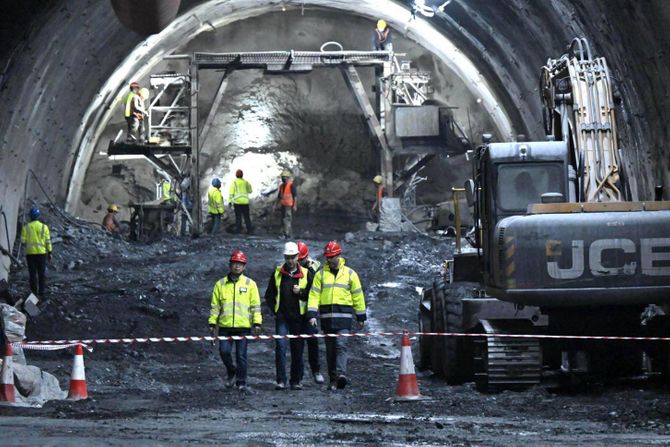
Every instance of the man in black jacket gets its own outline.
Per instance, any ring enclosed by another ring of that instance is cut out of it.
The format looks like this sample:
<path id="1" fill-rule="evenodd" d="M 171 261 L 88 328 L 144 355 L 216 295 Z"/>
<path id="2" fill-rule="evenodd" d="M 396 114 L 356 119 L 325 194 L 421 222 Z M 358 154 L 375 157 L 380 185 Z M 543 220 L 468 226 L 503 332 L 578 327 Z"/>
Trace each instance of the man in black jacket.
<path id="1" fill-rule="evenodd" d="M 274 314 L 276 323 L 276 334 L 281 336 L 306 334 L 306 321 L 304 317 L 307 307 L 307 300 L 311 283 L 308 279 L 308 271 L 298 264 L 298 245 L 293 242 L 287 242 L 284 246 L 284 263 L 276 267 L 269 281 L 265 294 L 265 301 Z M 303 355 L 304 339 L 290 339 L 291 354 L 290 385 L 291 389 L 302 390 L 302 380 L 304 372 Z M 289 343 L 288 339 L 277 339 L 276 344 L 276 390 L 282 390 L 286 388 L 286 353 Z"/>

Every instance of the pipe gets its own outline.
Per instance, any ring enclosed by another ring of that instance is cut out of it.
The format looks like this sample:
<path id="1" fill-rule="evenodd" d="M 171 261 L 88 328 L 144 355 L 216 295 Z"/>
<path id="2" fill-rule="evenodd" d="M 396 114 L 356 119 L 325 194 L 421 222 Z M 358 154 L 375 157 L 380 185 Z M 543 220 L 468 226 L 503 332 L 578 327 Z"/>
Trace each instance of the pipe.
<path id="1" fill-rule="evenodd" d="M 454 222 L 456 237 L 456 253 L 461 253 L 461 227 L 460 204 L 460 192 L 465 192 L 465 188 L 458 188 L 452 187 L 452 197 L 454 209 Z"/>

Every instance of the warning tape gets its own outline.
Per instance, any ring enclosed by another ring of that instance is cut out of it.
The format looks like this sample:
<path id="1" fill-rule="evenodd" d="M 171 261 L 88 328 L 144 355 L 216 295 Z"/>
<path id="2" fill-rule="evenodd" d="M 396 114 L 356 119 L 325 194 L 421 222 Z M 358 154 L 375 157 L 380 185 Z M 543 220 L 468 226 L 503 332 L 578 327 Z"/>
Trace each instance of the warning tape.
<path id="1" fill-rule="evenodd" d="M 58 345 L 60 349 L 77 345 L 114 344 L 159 343 L 199 342 L 206 341 L 226 340 L 230 341 L 249 340 L 305 339 L 316 338 L 345 337 L 389 337 L 406 335 L 415 336 L 444 337 L 469 337 L 532 339 L 582 340 L 621 341 L 670 341 L 670 337 L 618 336 L 578 335 L 515 334 L 494 333 L 490 334 L 472 333 L 426 332 L 395 331 L 393 332 L 376 332 L 332 334 L 267 335 L 204 336 L 151 337 L 65 340 L 31 341 L 14 344 L 25 349 L 31 349 L 35 346 L 52 345 Z"/>
<path id="2" fill-rule="evenodd" d="M 13 349 L 20 348 L 26 350 L 47 351 L 51 351 L 67 349 L 74 346 L 81 345 L 89 351 L 92 352 L 93 348 L 82 343 L 53 344 L 46 342 L 33 343 L 31 342 L 15 342 L 11 344 Z"/>

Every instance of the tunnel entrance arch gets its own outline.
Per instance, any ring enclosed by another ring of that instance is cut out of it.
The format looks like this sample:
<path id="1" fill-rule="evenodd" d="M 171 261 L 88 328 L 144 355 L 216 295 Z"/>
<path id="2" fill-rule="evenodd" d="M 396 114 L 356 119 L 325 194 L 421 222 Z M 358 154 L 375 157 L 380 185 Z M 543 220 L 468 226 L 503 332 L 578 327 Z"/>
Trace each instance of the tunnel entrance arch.
<path id="1" fill-rule="evenodd" d="M 232 0 L 221 2 L 212 0 L 197 6 L 176 19 L 158 35 L 150 36 L 133 51 L 109 78 L 87 109 L 73 139 L 71 151 L 74 155 L 74 160 L 70 173 L 65 179 L 67 192 L 66 209 L 73 212 L 79 202 L 85 174 L 96 146 L 106 125 L 113 115 L 123 95 L 127 82 L 138 77 L 146 76 L 164 57 L 178 50 L 184 43 L 207 31 L 276 10 L 277 4 L 272 0 Z M 514 134 L 509 116 L 502 107 L 492 88 L 470 59 L 428 21 L 419 17 L 410 21 L 411 10 L 391 0 L 361 0 L 354 2 L 339 0 L 314 0 L 310 1 L 286 0 L 281 5 L 295 8 L 308 7 L 330 9 L 375 20 L 383 18 L 396 30 L 402 29 L 406 37 L 416 42 L 433 54 L 463 80 L 470 91 L 479 98 L 484 109 L 494 122 L 497 132 L 506 140 Z"/>

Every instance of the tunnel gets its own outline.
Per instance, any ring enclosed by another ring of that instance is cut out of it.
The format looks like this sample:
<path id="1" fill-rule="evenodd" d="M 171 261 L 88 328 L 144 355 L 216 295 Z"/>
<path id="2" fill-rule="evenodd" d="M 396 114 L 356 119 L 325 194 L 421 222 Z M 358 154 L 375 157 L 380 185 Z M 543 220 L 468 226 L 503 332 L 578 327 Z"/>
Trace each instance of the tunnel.
<path id="1" fill-rule="evenodd" d="M 4 215 L 2 245 L 12 247 L 21 211 L 26 211 L 24 199 L 50 200 L 76 215 L 95 220 L 106 202 L 151 195 L 154 179 L 145 165 L 128 168 L 122 180 L 111 175 L 111 163 L 98 154 L 119 124 L 119 101 L 130 80 L 145 79 L 153 71 L 174 65 L 161 60 L 170 53 L 197 51 L 260 51 L 272 49 L 316 49 L 332 39 L 352 50 L 370 46 L 370 32 L 377 18 L 384 18 L 392 28 L 399 47 L 421 68 L 431 71 L 436 96 L 455 109 L 455 118 L 463 124 L 470 117 L 468 131 L 476 141 L 483 132 L 493 132 L 500 141 L 510 141 L 519 133 L 533 139 L 543 139 L 538 71 L 547 59 L 564 53 L 573 36 L 584 36 L 590 41 L 595 53 L 606 57 L 616 82 L 616 96 L 622 100 L 619 114 L 622 160 L 640 200 L 652 198 L 654 185 L 667 185 L 668 159 L 664 146 L 668 131 L 661 117 L 669 98 L 666 92 L 667 67 L 662 58 L 669 39 L 662 25 L 669 9 L 665 2 L 551 0 L 546 2 L 453 1 L 434 5 L 435 15 L 412 14 L 410 2 L 257 1 L 183 1 L 174 20 L 158 33 L 146 36 L 127 29 L 116 17 L 109 2 L 33 2 L 5 16 L 3 64 L 0 97 L 2 105 L 0 161 L 0 196 Z M 325 209 L 348 198 L 323 191 L 344 191 L 349 184 L 365 185 L 378 170 L 376 154 L 354 103 L 337 73 L 316 72 L 299 76 L 265 76 L 238 72 L 232 80 L 231 96 L 222 109 L 209 146 L 205 145 L 205 175 L 223 174 L 245 163 L 277 163 L 282 156 L 294 157 L 308 181 L 305 188 Z M 216 72 L 204 79 L 200 99 L 205 110 L 216 85 Z M 268 129 L 268 141 L 245 141 L 242 136 L 259 130 Z M 450 172 L 448 160 L 439 160 L 433 169 L 438 172 Z M 4 257 L 3 277 L 7 275 L 8 259 Z M 325 153 L 318 164 L 317 146 Z M 334 165 L 333 178 L 324 174 Z M 435 184 L 434 193 L 448 185 Z"/>

